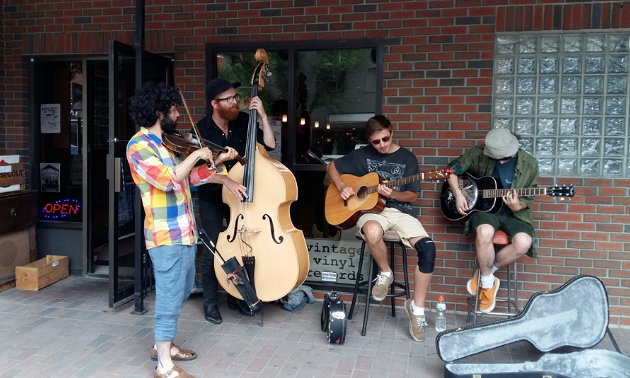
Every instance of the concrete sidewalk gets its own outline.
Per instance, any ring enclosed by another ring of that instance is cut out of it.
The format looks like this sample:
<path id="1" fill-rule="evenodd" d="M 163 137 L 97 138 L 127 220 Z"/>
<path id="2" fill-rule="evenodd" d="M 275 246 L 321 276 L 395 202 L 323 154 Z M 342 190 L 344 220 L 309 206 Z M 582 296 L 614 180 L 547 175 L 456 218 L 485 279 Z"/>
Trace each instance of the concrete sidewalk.
<path id="1" fill-rule="evenodd" d="M 268 304 L 264 311 L 264 325 L 260 327 L 260 317 L 243 317 L 235 311 L 228 310 L 224 300 L 220 308 L 224 321 L 221 325 L 209 324 L 203 316 L 201 295 L 193 295 L 186 303 L 179 324 L 177 343 L 198 353 L 197 360 L 178 363 L 184 370 L 198 378 L 263 377 L 419 377 L 442 378 L 444 364 L 437 355 L 435 344 L 436 331 L 430 326 L 426 342 L 412 342 L 408 332 L 408 319 L 400 306 L 396 318 L 390 317 L 389 306 L 373 306 L 367 336 L 361 337 L 363 304 L 356 309 L 354 318 L 348 322 L 347 342 L 343 345 L 329 345 L 320 327 L 321 301 L 290 313 L 277 304 Z M 91 278 L 72 276 L 37 292 L 29 292 L 12 289 L 0 294 L 0 378 L 19 377 L 150 378 L 156 363 L 149 359 L 149 349 L 153 341 L 152 335 L 154 295 L 145 300 L 146 315 L 132 315 L 133 302 L 114 310 L 108 308 L 107 282 Z M 519 342 L 466 358 L 460 362 L 521 362 L 537 360 L 542 354 L 527 342 Z M 623 353 L 630 354 L 630 329 L 611 329 Z M 448 328 L 465 326 L 465 314 L 447 313 Z M 607 336 L 596 348 L 615 350 L 611 341 Z M 432 327 L 434 313 L 430 313 L 428 322 Z"/>

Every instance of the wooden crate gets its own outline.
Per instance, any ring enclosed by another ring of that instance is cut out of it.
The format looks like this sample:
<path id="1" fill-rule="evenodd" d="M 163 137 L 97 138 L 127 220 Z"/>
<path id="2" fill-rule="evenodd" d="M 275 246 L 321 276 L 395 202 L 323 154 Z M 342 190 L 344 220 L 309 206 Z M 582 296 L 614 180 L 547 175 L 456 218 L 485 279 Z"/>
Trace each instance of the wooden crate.
<path id="1" fill-rule="evenodd" d="M 44 258 L 23 266 L 16 266 L 15 272 L 16 287 L 21 290 L 37 291 L 42 288 L 69 276 L 69 260 L 67 256 L 48 255 Z"/>

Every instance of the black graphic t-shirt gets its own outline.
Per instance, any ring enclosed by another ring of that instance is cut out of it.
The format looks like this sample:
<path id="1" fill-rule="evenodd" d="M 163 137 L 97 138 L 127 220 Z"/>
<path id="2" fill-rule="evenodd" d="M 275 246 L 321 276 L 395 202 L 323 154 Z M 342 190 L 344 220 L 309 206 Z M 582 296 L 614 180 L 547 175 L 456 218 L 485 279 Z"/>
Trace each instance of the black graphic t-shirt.
<path id="1" fill-rule="evenodd" d="M 388 181 L 392 181 L 418 174 L 419 169 L 416 157 L 409 151 L 401 147 L 396 151 L 390 154 L 381 154 L 370 145 L 358 149 L 334 161 L 337 171 L 341 174 L 350 174 L 356 176 L 363 176 L 371 172 L 375 172 Z M 403 202 L 388 198 L 386 202 L 386 207 L 395 208 L 408 214 L 413 215 L 411 203 Z M 420 185 L 419 180 L 392 188 L 397 191 L 409 191 L 420 192 Z"/>

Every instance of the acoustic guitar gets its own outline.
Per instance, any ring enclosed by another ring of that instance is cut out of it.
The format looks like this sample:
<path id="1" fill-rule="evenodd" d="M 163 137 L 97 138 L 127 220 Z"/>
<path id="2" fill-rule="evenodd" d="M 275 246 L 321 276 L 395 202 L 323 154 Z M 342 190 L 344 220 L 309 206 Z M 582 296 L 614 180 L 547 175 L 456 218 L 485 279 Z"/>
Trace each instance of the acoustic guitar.
<path id="1" fill-rule="evenodd" d="M 503 207 L 503 201 L 501 197 L 505 196 L 511 189 L 503 189 L 502 184 L 492 176 L 486 176 L 477 178 L 467 173 L 458 177 L 458 184 L 460 189 L 468 202 L 468 206 L 470 210 L 467 214 L 463 215 L 457 211 L 455 198 L 448 182 L 444 182 L 440 195 L 441 209 L 444 216 L 448 219 L 453 221 L 466 219 L 476 212 L 485 212 L 496 213 Z M 561 185 L 559 186 L 543 187 L 516 189 L 517 196 L 525 196 L 548 195 L 553 197 L 570 198 L 576 194 L 573 185 Z"/>
<path id="2" fill-rule="evenodd" d="M 432 170 L 426 173 L 422 173 L 404 178 L 387 182 L 375 172 L 371 172 L 365 175 L 360 177 L 349 174 L 342 174 L 341 177 L 344 183 L 352 188 L 356 194 L 347 200 L 342 199 L 339 191 L 335 185 L 330 185 L 327 190 L 325 201 L 325 215 L 327 222 L 343 229 L 348 229 L 355 226 L 360 216 L 364 212 L 380 213 L 385 208 L 386 198 L 378 193 L 378 185 L 383 184 L 390 188 L 421 180 L 435 181 L 448 179 L 453 170 L 448 169 L 443 169 L 439 170 Z"/>

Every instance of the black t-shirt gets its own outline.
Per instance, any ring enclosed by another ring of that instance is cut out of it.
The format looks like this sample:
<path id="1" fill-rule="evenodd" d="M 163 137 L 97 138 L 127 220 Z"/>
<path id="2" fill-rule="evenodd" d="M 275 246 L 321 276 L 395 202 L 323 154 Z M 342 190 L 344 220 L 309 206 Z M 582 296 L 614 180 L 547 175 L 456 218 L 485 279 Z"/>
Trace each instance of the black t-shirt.
<path id="1" fill-rule="evenodd" d="M 381 154 L 370 145 L 358 149 L 334 161 L 335 167 L 340 174 L 351 174 L 357 176 L 363 176 L 371 172 L 375 172 L 388 181 L 392 181 L 418 174 L 419 169 L 416 157 L 409 151 L 401 147 L 396 151 L 390 154 Z M 386 207 L 392 207 L 408 214 L 413 215 L 413 210 L 410 203 L 406 202 L 402 202 L 389 198 L 386 201 Z M 392 188 L 397 191 L 409 191 L 420 192 L 420 184 L 418 180 L 410 183 L 405 184 Z"/>
<path id="2" fill-rule="evenodd" d="M 502 164 L 498 162 L 495 163 L 495 167 L 493 171 L 492 176 L 500 181 L 503 188 L 505 189 L 509 189 L 511 188 L 517 161 L 517 157 L 515 156 L 510 159 L 506 162 Z"/>
<path id="3" fill-rule="evenodd" d="M 492 176 L 499 181 L 504 189 L 509 189 L 511 188 L 517 161 L 518 158 L 515 156 L 509 160 L 502 164 L 498 162 L 495 163 L 495 167 L 493 171 Z M 513 214 L 513 213 L 508 206 L 502 206 L 499 212 L 509 214 Z"/>
<path id="4" fill-rule="evenodd" d="M 223 131 L 217 126 L 211 116 L 205 117 L 199 121 L 197 125 L 202 138 L 210 141 L 224 147 L 228 146 L 233 148 L 238 152 L 240 156 L 244 157 L 247 144 L 247 133 L 249 122 L 249 114 L 240 111 L 238 119 L 229 122 L 228 127 L 228 136 L 224 135 Z M 216 202 L 222 202 L 222 184 L 205 184 L 197 187 L 198 198 L 202 200 Z M 264 144 L 262 130 L 258 127 L 257 134 L 257 142 L 261 144 L 268 150 L 273 150 Z M 235 160 L 223 162 L 229 171 L 232 167 L 239 161 Z"/>

